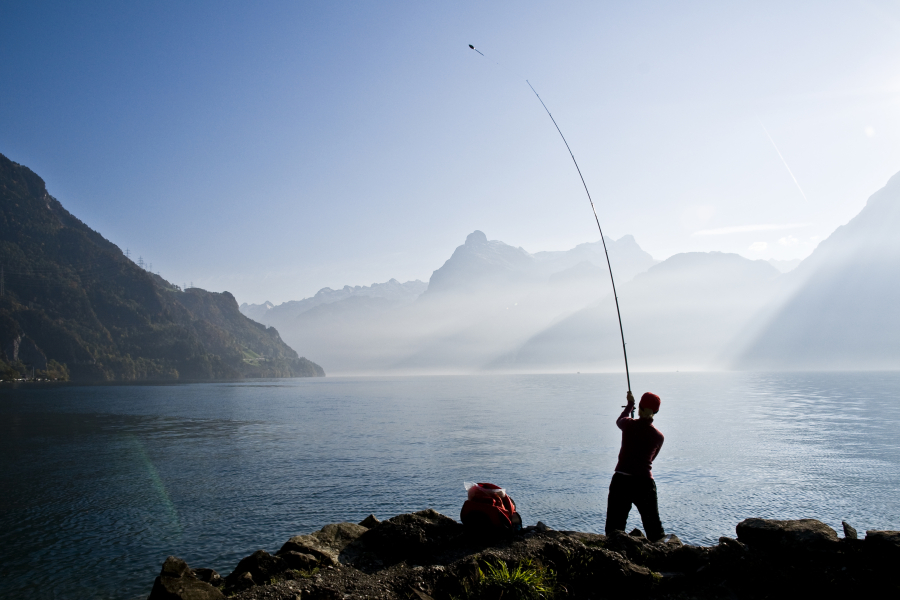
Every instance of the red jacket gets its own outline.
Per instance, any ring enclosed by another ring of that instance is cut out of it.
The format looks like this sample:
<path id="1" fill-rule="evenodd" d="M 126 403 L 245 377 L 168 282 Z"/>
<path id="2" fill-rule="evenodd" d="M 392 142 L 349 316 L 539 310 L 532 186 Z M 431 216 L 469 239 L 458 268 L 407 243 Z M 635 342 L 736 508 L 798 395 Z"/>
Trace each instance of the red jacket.
<path id="1" fill-rule="evenodd" d="M 615 471 L 635 476 L 652 478 L 652 463 L 658 454 L 664 441 L 664 436 L 649 420 L 635 419 L 628 417 L 633 406 L 629 404 L 617 419 L 616 424 L 622 431 L 622 443 Z"/>

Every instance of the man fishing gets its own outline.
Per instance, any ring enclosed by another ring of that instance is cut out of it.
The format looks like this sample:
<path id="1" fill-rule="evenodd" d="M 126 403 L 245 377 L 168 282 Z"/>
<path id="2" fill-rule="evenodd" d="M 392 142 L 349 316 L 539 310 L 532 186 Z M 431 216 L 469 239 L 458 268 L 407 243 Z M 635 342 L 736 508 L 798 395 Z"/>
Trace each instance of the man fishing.
<path id="1" fill-rule="evenodd" d="M 576 159 L 558 124 L 546 105 L 530 82 L 525 81 L 538 99 L 557 130 L 573 162 L 588 198 L 599 232 L 605 255 L 618 318 L 628 391 L 627 396 L 628 403 L 616 424 L 622 431 L 622 444 L 617 465 L 610 487 L 607 512 L 606 533 L 610 534 L 617 530 L 624 530 L 632 504 L 638 507 L 648 538 L 654 541 L 664 538 L 664 531 L 659 518 L 656 488 L 651 472 L 652 464 L 662 445 L 665 436 L 652 425 L 654 415 L 658 412 L 661 398 L 651 393 L 644 393 L 640 405 L 640 418 L 636 420 L 628 416 L 634 410 L 634 398 L 630 390 L 631 386 L 624 332 L 618 298 L 610 260 L 596 208 Z M 469 47 L 483 57 L 483 53 L 469 43 Z"/>
<path id="2" fill-rule="evenodd" d="M 606 525 L 605 530 L 607 536 L 618 530 L 624 531 L 629 513 L 633 504 L 638 508 L 648 539 L 655 542 L 665 535 L 659 516 L 656 485 L 651 473 L 652 463 L 658 454 L 664 441 L 664 436 L 653 424 L 653 417 L 659 410 L 661 402 L 660 397 L 652 393 L 643 394 L 639 406 L 639 419 L 632 418 L 635 400 L 630 390 L 627 394 L 627 404 L 615 423 L 622 431 L 622 442 L 617 464 L 609 489 Z"/>

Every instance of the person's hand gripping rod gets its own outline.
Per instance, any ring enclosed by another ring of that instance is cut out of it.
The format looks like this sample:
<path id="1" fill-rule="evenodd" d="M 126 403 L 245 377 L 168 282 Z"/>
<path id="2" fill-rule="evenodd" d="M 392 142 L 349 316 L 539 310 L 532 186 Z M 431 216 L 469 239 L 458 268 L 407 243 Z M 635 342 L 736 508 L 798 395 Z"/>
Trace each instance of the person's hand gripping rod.
<path id="1" fill-rule="evenodd" d="M 635 400 L 633 394 L 629 389 L 626 396 L 627 404 L 621 407 L 624 408 L 630 408 L 631 418 L 634 418 L 635 410 Z"/>

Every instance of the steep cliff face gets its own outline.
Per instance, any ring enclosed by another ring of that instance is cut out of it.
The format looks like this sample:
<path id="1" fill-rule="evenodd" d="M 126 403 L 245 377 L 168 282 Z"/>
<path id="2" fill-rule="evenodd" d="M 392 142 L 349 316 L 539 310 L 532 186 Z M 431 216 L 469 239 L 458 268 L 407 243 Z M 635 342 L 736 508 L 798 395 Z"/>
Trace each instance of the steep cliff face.
<path id="1" fill-rule="evenodd" d="M 0 155 L 0 266 L 3 270 L 0 308 L 0 377 L 11 377 L 33 367 L 47 376 L 85 380 L 207 379 L 280 376 L 323 376 L 322 369 L 287 347 L 273 328 L 265 328 L 240 314 L 234 296 L 193 289 L 184 291 L 135 265 L 121 250 L 68 212 L 47 192 L 43 180 L 30 170 Z"/>
<path id="2" fill-rule="evenodd" d="M 848 223 L 840 227 L 788 276 L 793 291 L 785 300 L 768 311 L 767 322 L 734 363 L 740 369 L 773 370 L 895 370 L 900 362 L 900 310 L 900 222 L 900 173 L 893 176 L 884 187 L 870 197 L 864 209 Z"/>

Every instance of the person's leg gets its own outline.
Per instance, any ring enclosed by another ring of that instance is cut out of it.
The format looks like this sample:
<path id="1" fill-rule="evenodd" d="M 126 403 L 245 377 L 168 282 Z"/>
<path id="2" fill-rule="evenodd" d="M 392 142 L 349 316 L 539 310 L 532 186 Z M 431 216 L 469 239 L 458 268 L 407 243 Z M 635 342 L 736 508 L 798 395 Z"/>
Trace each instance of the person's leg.
<path id="1" fill-rule="evenodd" d="M 652 541 L 657 541 L 665 535 L 658 512 L 658 499 L 655 481 L 651 478 L 640 481 L 640 489 L 635 491 L 634 503 L 640 514 L 647 538 Z"/>
<path id="2" fill-rule="evenodd" d="M 619 530 L 624 531 L 632 504 L 631 491 L 629 483 L 630 476 L 615 473 L 610 484 L 609 490 L 605 530 L 606 534 L 610 535 L 615 531 Z"/>

